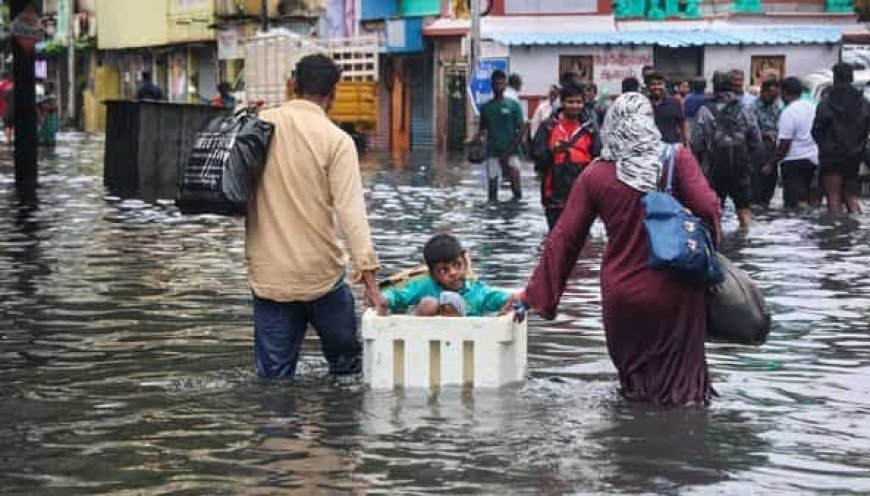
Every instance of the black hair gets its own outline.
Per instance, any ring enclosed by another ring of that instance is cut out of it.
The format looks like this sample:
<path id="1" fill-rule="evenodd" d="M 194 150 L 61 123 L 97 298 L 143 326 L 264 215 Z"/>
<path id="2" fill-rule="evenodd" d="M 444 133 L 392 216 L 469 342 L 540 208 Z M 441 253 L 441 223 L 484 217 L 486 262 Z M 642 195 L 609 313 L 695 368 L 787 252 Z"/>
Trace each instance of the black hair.
<path id="1" fill-rule="evenodd" d="M 561 87 L 560 94 L 560 100 L 564 101 L 568 98 L 580 95 L 583 96 L 585 92 L 585 88 L 581 85 L 574 83 L 569 83 Z"/>
<path id="2" fill-rule="evenodd" d="M 698 78 L 690 80 L 690 85 L 692 92 L 697 93 L 704 93 L 706 90 L 707 81 L 702 78 Z"/>
<path id="3" fill-rule="evenodd" d="M 310 95 L 323 97 L 328 95 L 333 92 L 341 76 L 341 70 L 331 57 L 320 54 L 314 54 L 303 57 L 297 64 L 295 68 L 294 75 L 295 81 L 300 95 Z"/>
<path id="4" fill-rule="evenodd" d="M 836 64 L 832 67 L 833 77 L 833 83 L 840 83 L 851 84 L 854 80 L 854 71 L 853 67 L 849 64 L 840 62 Z"/>
<path id="5" fill-rule="evenodd" d="M 564 86 L 569 83 L 574 83 L 577 78 L 577 74 L 572 71 L 566 71 L 561 73 L 560 78 L 560 85 Z"/>
<path id="6" fill-rule="evenodd" d="M 663 74 L 660 72 L 655 70 L 646 75 L 646 80 L 647 84 L 654 81 L 658 81 L 665 82 L 665 78 Z"/>
<path id="7" fill-rule="evenodd" d="M 727 73 L 723 72 L 715 72 L 712 78 L 713 91 L 717 93 L 726 92 L 734 92 L 734 87 L 731 79 L 732 73 L 730 72 Z"/>
<path id="8" fill-rule="evenodd" d="M 428 240 L 423 249 L 423 254 L 424 260 L 430 271 L 436 263 L 444 263 L 452 261 L 464 254 L 464 250 L 457 238 L 449 234 L 443 233 L 434 236 Z"/>
<path id="9" fill-rule="evenodd" d="M 767 91 L 771 88 L 779 88 L 781 85 L 779 81 L 775 79 L 768 79 L 764 81 L 763 81 L 761 85 L 761 90 L 762 92 Z"/>
<path id="10" fill-rule="evenodd" d="M 499 69 L 497 69 L 492 72 L 490 79 L 491 82 L 494 82 L 498 80 L 506 80 L 507 76 L 505 72 Z"/>
<path id="11" fill-rule="evenodd" d="M 803 91 L 801 83 L 799 79 L 795 77 L 788 77 L 783 80 L 781 84 L 782 93 L 785 95 L 799 97 Z"/>
<path id="12" fill-rule="evenodd" d="M 512 73 L 508 78 L 508 86 L 517 89 L 521 87 L 523 81 L 520 75 L 516 73 Z"/>
<path id="13" fill-rule="evenodd" d="M 141 75 L 143 81 L 149 81 L 152 79 L 152 75 L 150 71 L 143 71 Z"/>
<path id="14" fill-rule="evenodd" d="M 621 89 L 622 93 L 634 92 L 638 92 L 640 88 L 640 83 L 638 79 L 634 77 L 628 77 L 623 79 L 621 85 Z"/>
<path id="15" fill-rule="evenodd" d="M 598 92 L 598 88 L 597 84 L 593 82 L 594 83 L 589 83 L 587 86 L 587 90 L 590 91 L 597 93 Z"/>
<path id="16" fill-rule="evenodd" d="M 226 81 L 221 81 L 217 86 L 217 91 L 222 94 L 225 93 L 229 93 L 232 91 L 232 87 L 230 83 Z"/>

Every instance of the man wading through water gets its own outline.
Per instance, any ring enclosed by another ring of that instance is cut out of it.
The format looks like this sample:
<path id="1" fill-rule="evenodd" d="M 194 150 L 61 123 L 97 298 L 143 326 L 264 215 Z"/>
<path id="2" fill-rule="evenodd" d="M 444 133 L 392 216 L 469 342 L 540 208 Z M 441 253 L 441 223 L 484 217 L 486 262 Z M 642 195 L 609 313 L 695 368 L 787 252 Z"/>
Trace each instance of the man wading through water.
<path id="1" fill-rule="evenodd" d="M 776 168 L 764 173 L 764 167 L 773 161 L 777 147 L 778 131 L 778 122 L 784 106 L 780 96 L 780 83 L 776 80 L 766 80 L 762 83 L 760 95 L 752 107 L 761 132 L 762 140 L 762 145 L 754 154 L 751 184 L 752 188 L 752 203 L 767 208 L 775 192 L 778 180 L 778 174 Z"/>
<path id="2" fill-rule="evenodd" d="M 261 112 L 261 118 L 276 125 L 262 179 L 249 206 L 246 227 L 246 253 L 249 282 L 253 293 L 254 347 L 258 377 L 281 378 L 294 376 L 304 336 L 309 324 L 317 331 L 331 375 L 355 374 L 361 371 L 361 348 L 357 333 L 354 298 L 345 278 L 346 257 L 336 233 L 343 232 L 355 275 L 360 275 L 364 284 L 367 303 L 382 310 L 387 308 L 374 277 L 379 265 L 371 240 L 356 149 L 350 136 L 334 125 L 326 115 L 335 100 L 335 88 L 341 72 L 331 58 L 321 55 L 309 55 L 300 60 L 296 67 L 293 92 L 297 97 L 278 108 Z"/>
<path id="3" fill-rule="evenodd" d="M 540 127 L 533 140 L 532 153 L 535 160 L 535 167 L 541 179 L 541 199 L 549 229 L 551 232 L 562 213 L 575 181 L 585 167 L 600 154 L 601 145 L 599 133 L 594 123 L 594 116 L 588 121 L 589 116 L 583 112 L 585 96 L 583 87 L 573 83 L 568 83 L 560 91 L 561 109 L 559 113 L 546 120 Z"/>
<path id="4" fill-rule="evenodd" d="M 495 203 L 498 199 L 498 191 L 502 175 L 507 173 L 515 201 L 522 198 L 520 176 L 521 164 L 518 149 L 524 135 L 525 121 L 521 107 L 515 100 L 504 97 L 507 86 L 507 77 L 502 70 L 494 70 L 491 77 L 494 98 L 483 105 L 480 111 L 480 127 L 478 135 L 486 135 L 487 160 L 485 162 L 488 180 L 488 200 Z"/>
<path id="5" fill-rule="evenodd" d="M 713 78 L 714 99 L 699 109 L 697 115 L 691 142 L 693 150 L 704 170 L 712 187 L 723 203 L 729 197 L 733 200 L 741 229 L 747 229 L 751 221 L 750 198 L 750 152 L 757 149 L 761 143 L 761 137 L 757 122 L 751 109 L 742 104 L 740 98 L 734 93 L 732 81 L 728 74 L 716 73 Z"/>

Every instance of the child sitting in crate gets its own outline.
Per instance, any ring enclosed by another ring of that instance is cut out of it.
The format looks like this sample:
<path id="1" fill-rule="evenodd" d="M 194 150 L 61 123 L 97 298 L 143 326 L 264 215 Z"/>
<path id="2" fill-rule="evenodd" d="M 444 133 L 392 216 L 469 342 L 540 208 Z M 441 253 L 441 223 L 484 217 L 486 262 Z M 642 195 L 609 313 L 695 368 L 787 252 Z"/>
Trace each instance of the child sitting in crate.
<path id="1" fill-rule="evenodd" d="M 414 316 L 481 316 L 489 313 L 501 311 L 511 295 L 506 291 L 493 288 L 475 279 L 469 277 L 469 266 L 465 251 L 454 236 L 447 234 L 438 234 L 430 239 L 425 245 L 423 251 L 424 260 L 428 268 L 428 274 L 412 279 L 402 286 L 390 288 L 382 292 L 390 312 L 404 312 L 411 307 L 415 307 Z"/>

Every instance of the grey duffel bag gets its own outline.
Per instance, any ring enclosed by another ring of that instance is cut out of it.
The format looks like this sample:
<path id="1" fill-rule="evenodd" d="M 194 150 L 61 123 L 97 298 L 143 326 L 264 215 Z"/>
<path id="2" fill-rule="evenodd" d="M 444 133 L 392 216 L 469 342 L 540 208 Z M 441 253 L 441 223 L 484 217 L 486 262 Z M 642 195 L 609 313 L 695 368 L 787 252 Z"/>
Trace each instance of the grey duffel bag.
<path id="1" fill-rule="evenodd" d="M 770 330 L 771 324 L 771 316 L 761 291 L 753 282 L 747 273 L 737 267 L 723 255 L 718 254 L 719 261 L 724 278 L 722 282 L 708 287 L 707 298 L 708 339 L 740 344 L 763 344 Z"/>

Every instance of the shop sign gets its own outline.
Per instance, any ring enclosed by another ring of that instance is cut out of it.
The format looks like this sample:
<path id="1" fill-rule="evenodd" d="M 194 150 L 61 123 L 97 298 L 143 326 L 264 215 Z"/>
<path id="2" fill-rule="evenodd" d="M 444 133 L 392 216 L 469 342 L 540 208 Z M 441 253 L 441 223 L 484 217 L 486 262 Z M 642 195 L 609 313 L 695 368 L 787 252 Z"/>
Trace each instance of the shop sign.
<path id="1" fill-rule="evenodd" d="M 217 36 L 218 52 L 218 60 L 227 60 L 243 58 L 239 50 L 238 33 L 237 29 L 226 29 L 218 32 Z"/>
<path id="2" fill-rule="evenodd" d="M 493 98 L 492 86 L 490 81 L 492 73 L 496 70 L 501 70 L 507 74 L 509 65 L 507 58 L 487 58 L 478 61 L 477 68 L 469 86 L 469 90 L 475 113 L 479 114 L 479 107 Z"/>

